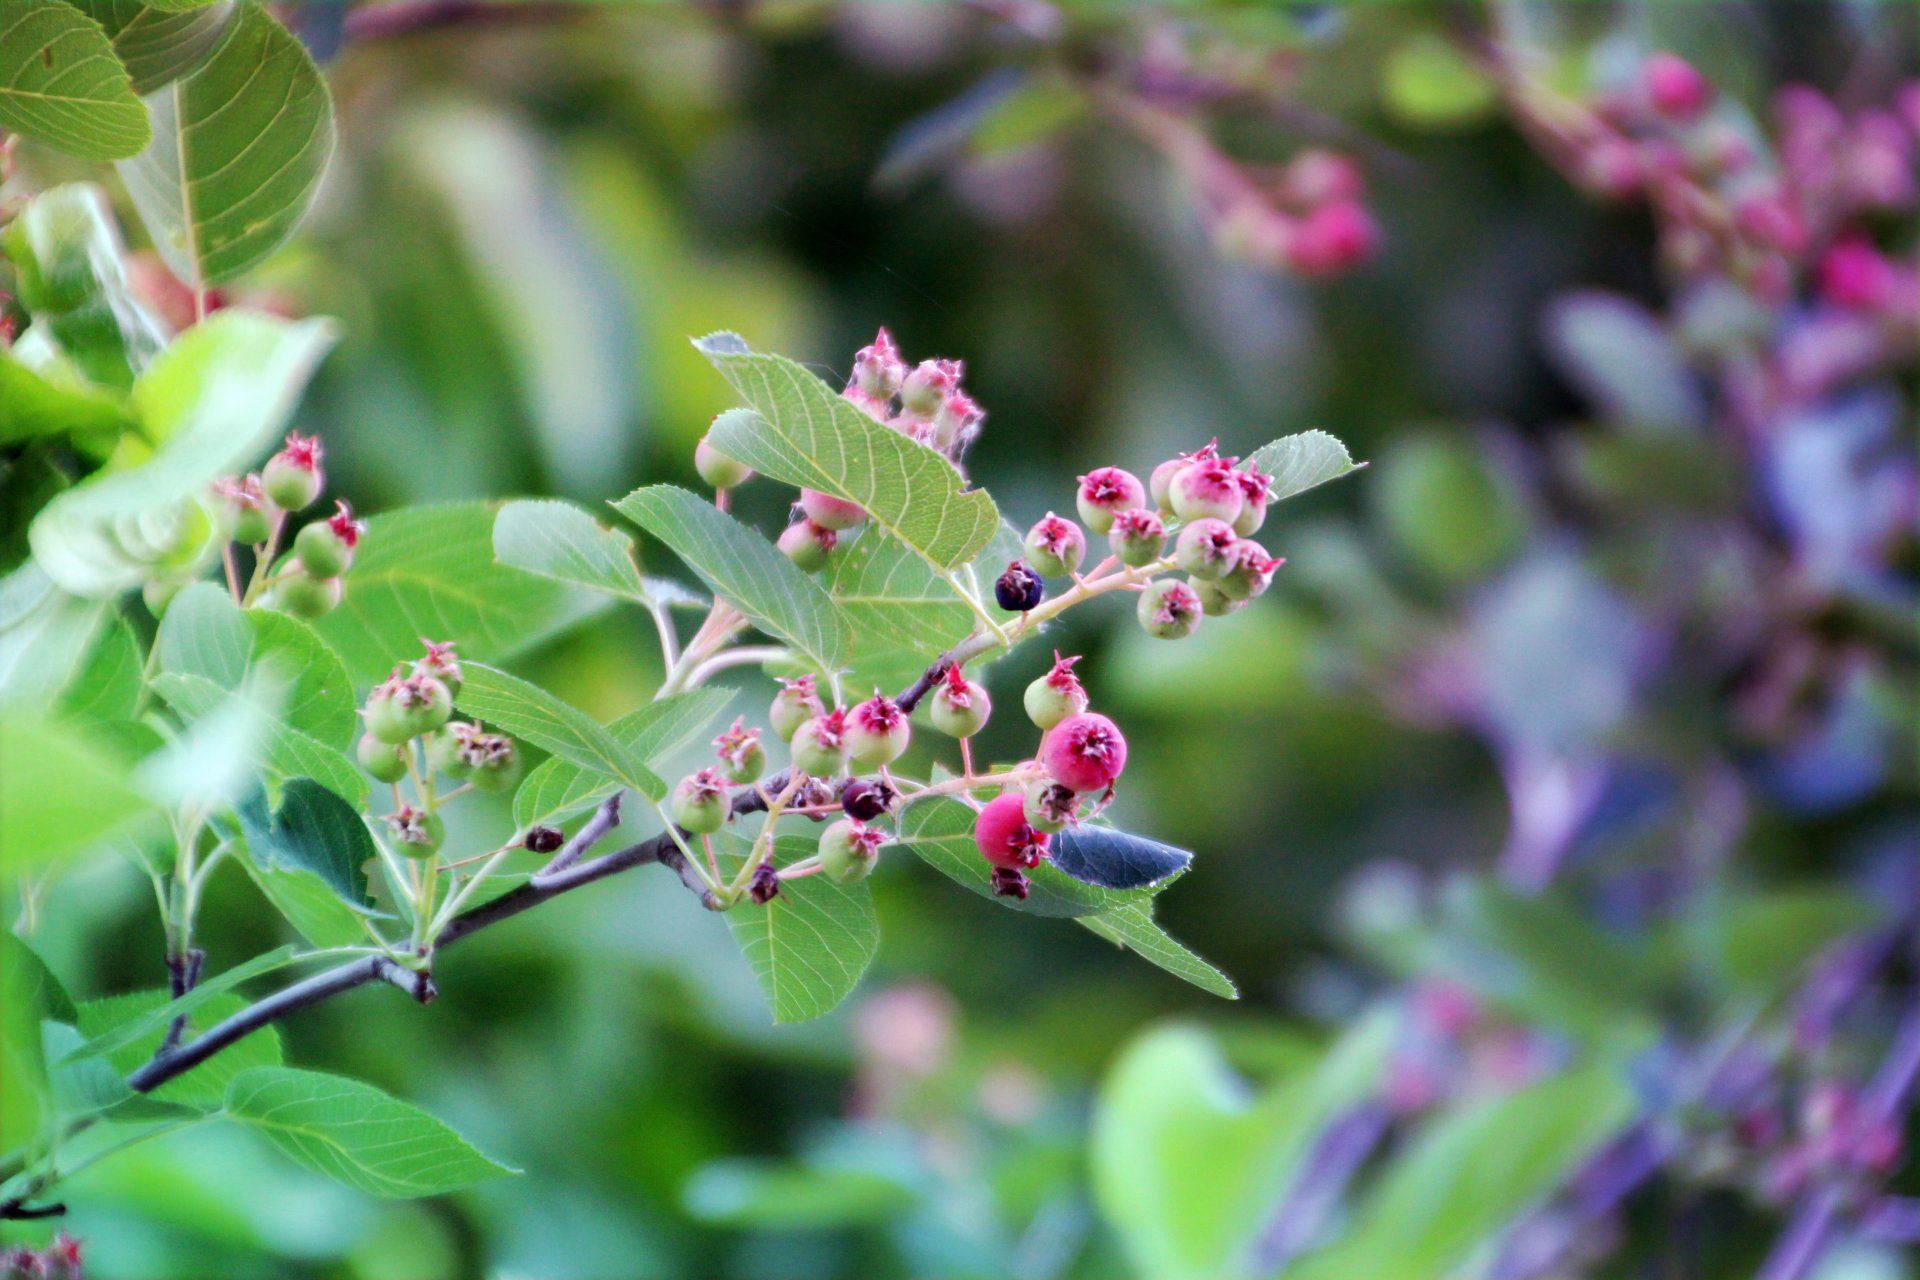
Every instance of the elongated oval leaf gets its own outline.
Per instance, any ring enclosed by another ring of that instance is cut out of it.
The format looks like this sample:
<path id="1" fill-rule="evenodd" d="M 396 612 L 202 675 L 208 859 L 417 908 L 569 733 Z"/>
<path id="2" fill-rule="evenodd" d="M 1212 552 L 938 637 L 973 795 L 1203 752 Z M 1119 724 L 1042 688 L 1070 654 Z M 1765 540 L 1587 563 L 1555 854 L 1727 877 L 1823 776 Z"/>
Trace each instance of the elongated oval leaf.
<path id="1" fill-rule="evenodd" d="M 1345 445 L 1327 432 L 1314 430 L 1279 438 L 1256 450 L 1248 461 L 1273 477 L 1271 493 L 1273 501 L 1281 501 L 1348 474 L 1364 465 L 1353 461 Z"/>
<path id="2" fill-rule="evenodd" d="M 282 1063 L 282 1049 L 277 1030 L 270 1026 L 260 1028 L 201 1065 L 152 1091 L 150 1097 L 207 1112 L 221 1107 L 229 1081 L 243 1070 Z M 148 989 L 85 1002 L 77 1009 L 77 1026 L 81 1036 L 89 1039 L 106 1034 L 131 1018 L 148 1014 L 167 1004 L 171 998 L 165 989 Z M 156 1025 L 138 1039 L 107 1055 L 108 1062 L 122 1076 L 130 1074 L 151 1058 L 165 1036 L 165 1027 Z M 199 1034 L 247 1006 L 247 1000 L 232 993 L 217 996 L 189 1014 L 188 1034 Z"/>
<path id="3" fill-rule="evenodd" d="M 1211 993 L 1229 1000 L 1238 999 L 1237 985 L 1229 977 L 1175 939 L 1153 919 L 1150 904 L 1134 904 L 1100 915 L 1079 917 L 1076 922 L 1101 937 L 1139 956 L 1150 963 Z"/>
<path id="4" fill-rule="evenodd" d="M 481 664 L 467 663 L 457 701 L 463 711 L 587 769 L 600 773 L 658 802 L 667 794 L 664 782 L 641 763 L 634 753 L 591 717 L 524 680 Z"/>
<path id="5" fill-rule="evenodd" d="M 165 672 L 201 677 L 226 690 L 237 690 L 255 673 L 283 687 L 282 716 L 287 726 L 339 751 L 350 745 L 359 723 L 352 686 L 340 659 L 301 621 L 284 614 L 260 609 L 241 610 L 224 587 L 205 581 L 182 589 L 169 607 L 157 637 L 160 667 Z"/>
<path id="6" fill-rule="evenodd" d="M 1186 869 L 1193 857 L 1190 852 L 1143 837 L 1101 826 L 1083 825 L 1060 831 L 1051 841 L 1050 853 L 1052 864 L 1071 877 L 1091 885 L 1118 890 L 1137 889 L 1155 885 Z"/>
<path id="7" fill-rule="evenodd" d="M 148 115 L 100 24 L 65 3 L 7 0 L 0 4 L 0 125 L 82 159 L 111 160 L 132 156 L 148 145 L 151 134 Z"/>
<path id="8" fill-rule="evenodd" d="M 236 9 L 232 0 L 220 0 L 177 13 L 133 0 L 74 0 L 75 4 L 101 24 L 132 81 L 134 92 L 145 96 L 195 69 L 211 52 Z"/>
<path id="9" fill-rule="evenodd" d="M 253 978 L 287 965 L 297 959 L 294 947 L 287 945 L 263 954 L 211 977 L 203 978 L 199 984 L 182 996 L 141 1013 L 88 1040 L 61 1059 L 63 1063 L 103 1054 L 111 1054 L 169 1024 L 178 1016 L 191 1013 L 219 995 Z"/>
<path id="10" fill-rule="evenodd" d="M 606 725 L 608 732 L 639 760 L 650 767 L 700 738 L 732 701 L 734 690 L 710 686 L 658 699 Z M 534 825 L 548 823 L 598 803 L 618 787 L 597 770 L 584 769 L 570 760 L 557 756 L 542 763 L 521 784 L 514 797 L 514 822 L 523 830 Z"/>
<path id="11" fill-rule="evenodd" d="M 332 104 L 326 84 L 302 44 L 256 4 L 247 3 L 233 19 L 205 64 L 147 98 L 153 121 L 153 141 L 120 167 L 126 186 L 160 253 L 183 282 L 199 289 L 232 278 L 261 262 L 290 237 L 312 203 L 335 143 Z"/>
<path id="12" fill-rule="evenodd" d="M 849 640 L 846 624 L 824 590 L 765 540 L 696 495 L 677 487 L 662 485 L 639 489 L 612 505 L 663 542 L 700 575 L 715 592 L 772 635 L 786 641 L 826 671 L 836 670 L 846 663 Z"/>
<path id="13" fill-rule="evenodd" d="M 364 1192 L 388 1198 L 409 1198 L 442 1193 L 517 1171 L 483 1155 L 460 1134 L 436 1118 L 361 1081 L 293 1068 L 262 1066 L 240 1073 L 229 1083 L 225 1112 L 253 1127 L 293 1160 Z"/>
<path id="14" fill-rule="evenodd" d="M 994 535 L 1001 518 L 987 492 L 965 489 L 963 478 L 943 455 L 871 419 L 802 366 L 782 357 L 752 352 L 737 334 L 717 333 L 694 343 L 758 415 L 724 414 L 711 429 L 713 446 L 771 477 L 857 502 L 872 520 L 941 570 L 954 570 L 972 560 Z"/>
<path id="15" fill-rule="evenodd" d="M 589 514 L 567 502 L 556 500 L 522 500 L 504 504 L 495 518 L 493 533 L 495 558 L 500 564 L 644 604 L 651 598 L 634 559 L 632 539 L 625 534 L 598 524 Z"/>
<path id="16" fill-rule="evenodd" d="M 880 935 L 869 888 L 863 881 L 845 886 L 818 875 L 783 882 L 779 894 L 763 906 L 744 902 L 726 915 L 727 924 L 754 970 L 777 1024 L 802 1021 L 825 1015 L 852 993 L 877 951 Z M 814 853 L 814 841 L 789 835 L 776 841 L 775 862 L 782 865 Z M 747 852 L 747 841 L 729 833 L 723 841 L 742 857 Z"/>

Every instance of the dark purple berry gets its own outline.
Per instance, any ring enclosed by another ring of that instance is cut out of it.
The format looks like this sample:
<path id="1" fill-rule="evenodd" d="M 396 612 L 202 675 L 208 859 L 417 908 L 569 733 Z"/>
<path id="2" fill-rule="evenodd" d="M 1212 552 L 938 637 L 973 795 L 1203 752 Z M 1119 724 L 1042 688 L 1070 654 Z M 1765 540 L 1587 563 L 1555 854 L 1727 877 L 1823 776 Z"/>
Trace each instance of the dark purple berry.
<path id="1" fill-rule="evenodd" d="M 780 892 L 780 881 L 771 863 L 762 862 L 754 870 L 748 888 L 750 899 L 757 905 L 764 905 L 772 900 Z"/>
<path id="2" fill-rule="evenodd" d="M 549 826 L 534 826 L 528 831 L 524 840 L 525 847 L 536 853 L 548 853 L 558 850 L 564 841 L 564 835 L 560 830 Z"/>
<path id="3" fill-rule="evenodd" d="M 1002 610 L 1025 613 L 1036 607 L 1044 597 L 1044 585 L 1039 575 L 1019 560 L 1014 560 L 995 583 L 995 598 Z"/>
<path id="4" fill-rule="evenodd" d="M 841 792 L 842 809 L 851 817 L 862 822 L 872 821 L 888 812 L 897 798 L 897 791 L 884 778 L 852 779 Z"/>

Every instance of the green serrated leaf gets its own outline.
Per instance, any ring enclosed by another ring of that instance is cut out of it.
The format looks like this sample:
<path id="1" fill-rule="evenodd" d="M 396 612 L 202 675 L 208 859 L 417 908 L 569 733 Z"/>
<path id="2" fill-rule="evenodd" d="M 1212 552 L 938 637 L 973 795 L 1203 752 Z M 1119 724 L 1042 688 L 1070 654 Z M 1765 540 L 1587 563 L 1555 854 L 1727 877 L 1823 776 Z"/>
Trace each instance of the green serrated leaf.
<path id="1" fill-rule="evenodd" d="M 251 979 L 285 966 L 296 959 L 295 949 L 289 945 L 268 952 L 218 974 L 203 978 L 197 986 L 182 996 L 134 1016 L 80 1045 L 60 1060 L 64 1063 L 102 1055 L 111 1055 L 170 1024 L 175 1017 L 192 1013 L 221 994 Z"/>
<path id="2" fill-rule="evenodd" d="M 493 532 L 495 558 L 502 565 L 645 604 L 652 600 L 635 561 L 632 540 L 625 534 L 598 524 L 588 513 L 569 503 L 557 500 L 524 500 L 506 503 L 496 516 Z"/>
<path id="3" fill-rule="evenodd" d="M 199 67 L 214 48 L 237 7 L 231 0 L 211 0 L 190 9 L 177 11 L 129 0 L 72 0 L 80 8 L 102 25 L 131 80 L 135 93 L 146 96 Z"/>
<path id="4" fill-rule="evenodd" d="M 990 866 L 980 854 L 973 832 L 977 812 L 952 796 L 940 796 L 908 805 L 899 821 L 900 839 L 920 858 L 963 886 L 1006 907 L 1036 915 L 1058 917 L 1106 915 L 1129 905 L 1145 902 L 1179 878 L 1178 873 L 1143 889 L 1117 891 L 1086 884 L 1067 876 L 1045 859 L 1027 873 L 1031 890 L 1026 900 L 994 894 Z"/>
<path id="5" fill-rule="evenodd" d="M 146 99 L 154 121 L 152 143 L 120 165 L 121 175 L 158 251 L 181 280 L 198 289 L 228 280 L 259 264 L 292 235 L 313 201 L 334 146 L 332 106 L 327 85 L 302 44 L 255 3 L 246 3 L 235 15 L 205 63 L 190 74 L 173 81 Z"/>
<path id="6" fill-rule="evenodd" d="M 321 742 L 280 719 L 268 717 L 257 726 L 256 752 L 251 761 L 276 782 L 294 778 L 312 778 L 356 808 L 365 801 L 371 788 L 367 775 L 340 750 Z M 155 692 L 189 722 L 200 722 L 227 712 L 234 699 L 246 696 L 203 676 L 163 671 L 152 682 Z"/>
<path id="7" fill-rule="evenodd" d="M 264 793 L 256 792 L 235 807 L 246 838 L 249 854 L 256 864 L 269 868 L 284 867 L 309 872 L 321 879 L 345 903 L 359 910 L 371 905 L 364 866 L 379 854 L 360 814 L 332 791 L 308 778 L 294 778 L 284 786 L 279 810 L 269 814 Z"/>
<path id="8" fill-rule="evenodd" d="M 419 655 L 422 638 L 456 642 L 463 658 L 499 662 L 549 639 L 609 605 L 608 598 L 494 562 L 494 508 L 477 502 L 411 508 L 372 516 L 345 584 L 343 604 L 314 625 L 316 633 L 340 656 L 354 682 L 365 685 L 385 677 L 397 661 Z"/>
<path id="9" fill-rule="evenodd" d="M 229 1081 L 242 1071 L 259 1066 L 279 1065 L 284 1060 L 278 1032 L 266 1026 L 229 1046 L 202 1065 L 155 1089 L 148 1097 L 209 1112 L 222 1106 Z M 153 989 L 87 1001 L 77 1008 L 77 1027 L 87 1040 L 107 1034 L 133 1018 L 149 1015 L 172 999 L 164 989 Z M 166 1034 L 166 1025 L 154 1026 L 146 1034 L 106 1055 L 106 1062 L 122 1077 L 131 1074 L 151 1058 Z M 188 1036 L 196 1035 L 249 1006 L 245 999 L 229 992 L 208 1001 L 188 1015 Z"/>
<path id="10" fill-rule="evenodd" d="M 829 1013 L 852 992 L 879 949 L 879 929 L 867 884 L 839 885 L 819 874 L 783 882 L 779 894 L 764 906 L 744 902 L 726 914 L 727 923 L 757 977 L 777 1024 L 804 1021 Z M 816 842 L 800 836 L 785 836 L 776 841 L 775 861 L 782 865 L 813 854 Z M 747 855 L 748 842 L 729 833 L 721 838 L 739 858 Z"/>
<path id="11" fill-rule="evenodd" d="M 201 677 L 227 690 L 238 690 L 251 679 L 264 678 L 285 691 L 281 712 L 287 726 L 338 752 L 349 746 L 359 725 L 352 685 L 338 656 L 301 620 L 263 609 L 240 610 L 225 587 L 204 581 L 181 590 L 170 604 L 157 636 L 161 671 Z"/>
<path id="12" fill-rule="evenodd" d="M 408 1198 L 438 1194 L 518 1171 L 487 1158 L 444 1122 L 361 1081 L 287 1067 L 258 1067 L 235 1076 L 227 1091 L 225 1113 L 252 1126 L 294 1161 L 369 1194 L 389 1198 Z"/>
<path id="13" fill-rule="evenodd" d="M 608 724 L 605 729 L 630 753 L 649 768 L 700 739 L 733 701 L 735 691 L 720 687 L 706 687 L 660 698 Z M 515 793 L 513 808 L 515 826 L 524 830 L 534 825 L 547 824 L 597 804 L 618 787 L 598 771 L 583 768 L 567 758 L 552 757 L 530 773 Z"/>
<path id="14" fill-rule="evenodd" d="M 871 419 L 799 364 L 782 357 L 753 353 L 737 335 L 722 332 L 694 343 L 759 416 L 732 415 L 715 422 L 710 434 L 714 447 L 771 477 L 859 503 L 871 520 L 943 571 L 953 571 L 970 562 L 987 544 L 1000 524 L 999 512 L 986 492 L 966 489 L 964 479 L 943 455 Z"/>
<path id="15" fill-rule="evenodd" d="M 85 721 L 110 722 L 134 719 L 141 691 L 144 656 L 129 624 L 121 617 L 111 617 L 72 680 L 55 703 L 59 717 Z"/>
<path id="16" fill-rule="evenodd" d="M 1150 904 L 1133 904 L 1105 914 L 1077 917 L 1077 923 L 1171 974 L 1225 999 L 1239 999 L 1239 993 L 1232 979 L 1173 938 L 1153 918 Z"/>
<path id="17" fill-rule="evenodd" d="M 10 714 L 0 719 L 0 876 L 35 868 L 61 855 L 92 847 L 136 822 L 154 809 L 150 800 L 132 785 L 129 762 L 81 732 L 79 727 Z"/>
<path id="18" fill-rule="evenodd" d="M 823 589 L 768 542 L 694 494 L 673 486 L 661 485 L 639 489 L 612 505 L 668 546 L 719 595 L 770 634 L 787 642 L 826 671 L 835 671 L 845 664 L 849 640 L 846 624 Z"/>
<path id="19" fill-rule="evenodd" d="M 656 802 L 665 798 L 666 784 L 605 728 L 584 713 L 526 681 L 482 664 L 466 663 L 457 702 L 462 711 L 587 769 L 608 777 Z"/>
<path id="20" fill-rule="evenodd" d="M 1364 465 L 1355 463 L 1343 443 L 1325 431 L 1313 430 L 1280 438 L 1256 450 L 1248 462 L 1274 477 L 1271 492 L 1273 502 L 1282 501 L 1347 474 Z"/>
<path id="21" fill-rule="evenodd" d="M 68 5 L 44 0 L 5 0 L 0 5 L 0 126 L 85 160 L 113 160 L 137 154 L 152 137 L 148 115 L 100 24 Z"/>

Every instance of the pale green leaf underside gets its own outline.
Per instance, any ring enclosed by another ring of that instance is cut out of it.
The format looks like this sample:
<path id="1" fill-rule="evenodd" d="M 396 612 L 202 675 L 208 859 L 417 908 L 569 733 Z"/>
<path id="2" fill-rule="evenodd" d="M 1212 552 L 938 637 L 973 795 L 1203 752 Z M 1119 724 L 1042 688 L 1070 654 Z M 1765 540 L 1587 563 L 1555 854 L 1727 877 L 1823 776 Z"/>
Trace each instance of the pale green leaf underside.
<path id="1" fill-rule="evenodd" d="M 289 238 L 311 205 L 334 146 L 332 107 L 327 85 L 301 43 L 256 4 L 247 4 L 234 18 L 205 64 L 147 98 L 153 121 L 153 142 L 120 167 L 125 184 L 160 253 L 181 280 L 199 288 L 227 280 L 258 264 Z"/>
<path id="2" fill-rule="evenodd" d="M 845 665 L 850 639 L 846 624 L 826 592 L 767 541 L 694 494 L 672 486 L 643 487 L 612 505 L 668 546 L 704 580 L 710 588 L 770 634 L 787 642 L 823 669 L 831 672 Z"/>
<path id="3" fill-rule="evenodd" d="M 207 1111 L 216 1110 L 223 1104 L 226 1089 L 233 1076 L 252 1067 L 278 1065 L 282 1062 L 282 1048 L 277 1031 L 271 1026 L 258 1029 L 193 1070 L 155 1089 L 150 1097 Z M 78 1031 L 88 1040 L 104 1034 L 134 1017 L 151 1014 L 171 999 L 164 989 L 152 989 L 86 1001 L 78 1007 Z M 128 1075 L 150 1059 L 165 1035 L 165 1028 L 155 1025 L 143 1037 L 107 1056 L 117 1073 Z M 198 1034 L 246 1007 L 248 1002 L 237 994 L 224 994 L 209 1001 L 189 1016 L 188 1035 Z"/>
<path id="4" fill-rule="evenodd" d="M 666 795 L 666 784 L 611 733 L 587 715 L 526 681 L 481 664 L 467 663 L 457 701 L 461 709 L 476 718 L 634 790 L 656 802 Z"/>
<path id="5" fill-rule="evenodd" d="M 0 126 L 84 160 L 112 160 L 134 155 L 149 143 L 149 116 L 100 25 L 69 5 L 31 0 L 7 0 L 0 4 Z"/>
<path id="6" fill-rule="evenodd" d="M 355 806 L 365 802 L 371 786 L 367 777 L 342 751 L 316 739 L 287 723 L 266 717 L 259 724 L 257 765 L 277 782 L 299 777 L 310 777 Z M 205 720 L 221 712 L 233 698 L 243 696 L 203 676 L 179 672 L 162 672 L 153 679 L 153 690 L 188 721 Z"/>
<path id="7" fill-rule="evenodd" d="M 599 524 L 586 511 L 560 500 L 523 500 L 506 503 L 496 514 L 493 533 L 495 559 L 502 565 L 643 604 L 651 603 L 651 596 L 634 560 L 632 541 L 627 535 Z"/>
<path id="8" fill-rule="evenodd" d="M 694 343 L 759 416 L 725 415 L 712 427 L 713 446 L 773 478 L 854 501 L 879 525 L 941 570 L 954 570 L 971 561 L 992 538 L 1001 518 L 987 492 L 965 489 L 963 478 L 943 455 L 871 419 L 799 364 L 779 356 L 753 353 L 737 335 L 722 332 Z"/>
<path id="9" fill-rule="evenodd" d="M 734 698 L 734 690 L 708 686 L 656 700 L 606 725 L 607 732 L 637 759 L 650 768 L 701 738 Z M 618 787 L 597 770 L 584 769 L 570 760 L 554 756 L 527 775 L 516 792 L 513 807 L 515 825 L 522 830 L 551 822 L 598 803 Z"/>
<path id="10" fill-rule="evenodd" d="M 223 690 L 236 690 L 256 675 L 269 681 L 282 692 L 281 715 L 287 726 L 338 752 L 350 746 L 359 724 L 352 686 L 340 659 L 303 622 L 288 615 L 261 609 L 240 610 L 226 589 L 209 581 L 184 588 L 170 604 L 157 636 L 159 666 L 163 671 L 201 677 Z"/>
<path id="11" fill-rule="evenodd" d="M 745 902 L 726 914 L 727 923 L 756 976 L 777 1023 L 791 1023 L 819 1017 L 832 1010 L 852 992 L 874 957 L 879 944 L 879 929 L 868 886 L 863 882 L 840 886 L 821 874 L 783 882 L 780 893 L 763 907 Z M 777 840 L 775 862 L 782 865 L 812 854 L 815 844 L 807 837 L 789 836 Z M 728 834 L 723 841 L 742 857 L 746 851 L 746 841 Z"/>
<path id="12" fill-rule="evenodd" d="M 391 1198 L 408 1198 L 438 1194 L 517 1171 L 487 1158 L 444 1122 L 363 1082 L 323 1073 L 271 1066 L 244 1071 L 232 1080 L 226 1096 L 226 1113 L 252 1126 L 294 1161 L 369 1194 Z"/>
<path id="13" fill-rule="evenodd" d="M 1354 462 L 1344 444 L 1324 431 L 1312 430 L 1276 439 L 1254 452 L 1249 461 L 1263 471 L 1273 476 L 1272 500 L 1281 501 L 1347 474 L 1363 465 Z"/>
<path id="14" fill-rule="evenodd" d="M 1097 935 L 1126 949 L 1171 974 L 1225 999 L 1238 999 L 1238 990 L 1232 979 L 1173 938 L 1153 918 L 1150 906 L 1141 902 L 1099 915 L 1078 917 L 1077 922 Z"/>

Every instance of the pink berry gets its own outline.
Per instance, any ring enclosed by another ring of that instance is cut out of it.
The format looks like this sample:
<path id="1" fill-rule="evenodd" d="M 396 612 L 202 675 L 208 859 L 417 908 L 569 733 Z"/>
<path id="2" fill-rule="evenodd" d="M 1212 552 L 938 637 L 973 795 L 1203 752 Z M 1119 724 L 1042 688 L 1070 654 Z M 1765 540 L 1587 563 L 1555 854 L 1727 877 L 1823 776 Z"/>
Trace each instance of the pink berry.
<path id="1" fill-rule="evenodd" d="M 1251 535 L 1263 525 L 1271 499 L 1273 477 L 1260 471 L 1255 463 L 1249 462 L 1246 469 L 1236 472 L 1244 500 L 1243 512 L 1233 523 L 1234 531 L 1243 536 Z"/>
<path id="2" fill-rule="evenodd" d="M 1819 263 L 1818 279 L 1821 296 L 1834 305 L 1851 309 L 1874 310 L 1888 297 L 1893 277 L 1886 259 L 1865 237 L 1851 236 L 1837 241 L 1826 252 Z"/>
<path id="3" fill-rule="evenodd" d="M 854 707 L 847 717 L 846 743 L 849 754 L 856 760 L 871 767 L 879 767 L 890 763 L 904 752 L 909 744 L 911 733 L 906 714 L 894 700 L 877 692 L 871 699 Z"/>
<path id="4" fill-rule="evenodd" d="M 1310 276 L 1328 276 L 1352 268 L 1372 255 L 1378 243 L 1378 231 L 1370 215 L 1362 205 L 1353 201 L 1334 201 L 1312 210 L 1301 219 L 1288 250 L 1289 266 Z"/>
<path id="5" fill-rule="evenodd" d="M 1286 166 L 1282 179 L 1287 195 L 1303 206 L 1312 207 L 1335 201 L 1355 201 L 1364 194 L 1365 180 L 1359 165 L 1349 156 L 1319 148 L 1310 148 L 1300 152 Z"/>
<path id="6" fill-rule="evenodd" d="M 1227 570 L 1215 583 L 1222 593 L 1232 600 L 1250 600 L 1263 595 L 1270 585 L 1274 574 L 1283 561 L 1270 556 L 1260 544 L 1249 539 L 1242 539 L 1229 552 Z"/>
<path id="7" fill-rule="evenodd" d="M 1747 197 L 1736 206 L 1735 215 L 1743 232 L 1763 245 L 1789 255 L 1798 255 L 1807 248 L 1809 231 L 1804 217 L 1783 192 L 1764 192 Z"/>
<path id="8" fill-rule="evenodd" d="M 1085 536 L 1078 525 L 1050 512 L 1029 530 L 1025 540 L 1029 564 L 1043 576 L 1054 577 L 1064 576 L 1077 572 L 1084 560 L 1087 545 Z"/>
<path id="9" fill-rule="evenodd" d="M 1232 552 L 1239 538 L 1230 524 L 1221 519 L 1203 518 L 1188 523 L 1181 531 L 1176 540 L 1174 556 L 1178 566 L 1194 577 L 1206 580 L 1218 580 L 1226 574 L 1231 564 Z"/>
<path id="10" fill-rule="evenodd" d="M 1642 66 L 1642 83 L 1652 108 L 1666 118 L 1678 121 L 1688 121 L 1698 116 L 1712 100 L 1714 93 L 1712 86 L 1692 64 L 1672 53 L 1662 52 L 1651 55 Z"/>
<path id="11" fill-rule="evenodd" d="M 1136 476 L 1118 467 L 1103 467 L 1079 477 L 1076 505 L 1083 521 L 1089 529 L 1104 534 L 1110 530 L 1115 514 L 1122 510 L 1144 507 L 1146 500 L 1146 490 Z"/>
<path id="12" fill-rule="evenodd" d="M 946 398 L 934 415 L 931 429 L 925 442 L 941 452 L 956 457 L 978 436 L 986 413 L 972 397 L 963 391 L 956 390 Z"/>
<path id="13" fill-rule="evenodd" d="M 1050 729 L 1070 717 L 1084 711 L 1088 704 L 1088 695 L 1072 668 L 1080 660 L 1080 656 L 1063 657 L 1056 651 L 1054 664 L 1048 673 L 1032 681 L 1024 693 L 1023 705 L 1031 720 L 1043 730 Z"/>
<path id="14" fill-rule="evenodd" d="M 897 393 L 907 373 L 907 368 L 898 346 L 884 325 L 879 330 L 872 344 L 859 350 L 854 357 L 853 374 L 848 386 L 850 390 L 857 389 L 867 398 L 884 402 Z"/>
<path id="15" fill-rule="evenodd" d="M 982 855 L 995 867 L 1017 869 L 1035 867 L 1047 853 L 1049 836 L 1033 827 L 1027 820 L 1023 796 L 1017 793 L 1008 793 L 995 798 L 982 809 L 976 821 L 975 838 Z"/>
<path id="16" fill-rule="evenodd" d="M 1112 720 L 1098 713 L 1084 712 L 1064 719 L 1047 733 L 1041 745 L 1040 761 L 1054 780 L 1073 791 L 1083 793 L 1102 791 L 1110 787 L 1125 768 L 1128 744 Z"/>
<path id="17" fill-rule="evenodd" d="M 851 529 L 862 523 L 866 517 L 864 510 L 856 503 L 803 487 L 798 504 L 808 519 L 822 528 L 837 531 Z"/>
<path id="18" fill-rule="evenodd" d="M 1157 639 L 1180 639 L 1192 634 L 1198 627 L 1205 608 L 1205 600 L 1200 593 L 1200 588 L 1215 585 L 1198 579 L 1188 582 L 1175 579 L 1161 579 L 1150 583 L 1138 598 L 1136 610 L 1138 620 L 1149 635 Z"/>
<path id="19" fill-rule="evenodd" d="M 931 419 L 948 397 L 958 389 L 964 370 L 962 363 L 956 360 L 930 359 L 921 363 L 903 377 L 900 392 L 903 407 L 910 415 L 924 419 Z"/>
<path id="20" fill-rule="evenodd" d="M 1184 521 L 1214 518 L 1230 525 L 1240 517 L 1245 507 L 1245 495 L 1230 459 L 1216 457 L 1193 462 L 1174 474 L 1169 484 L 1169 500 L 1174 514 Z"/>

